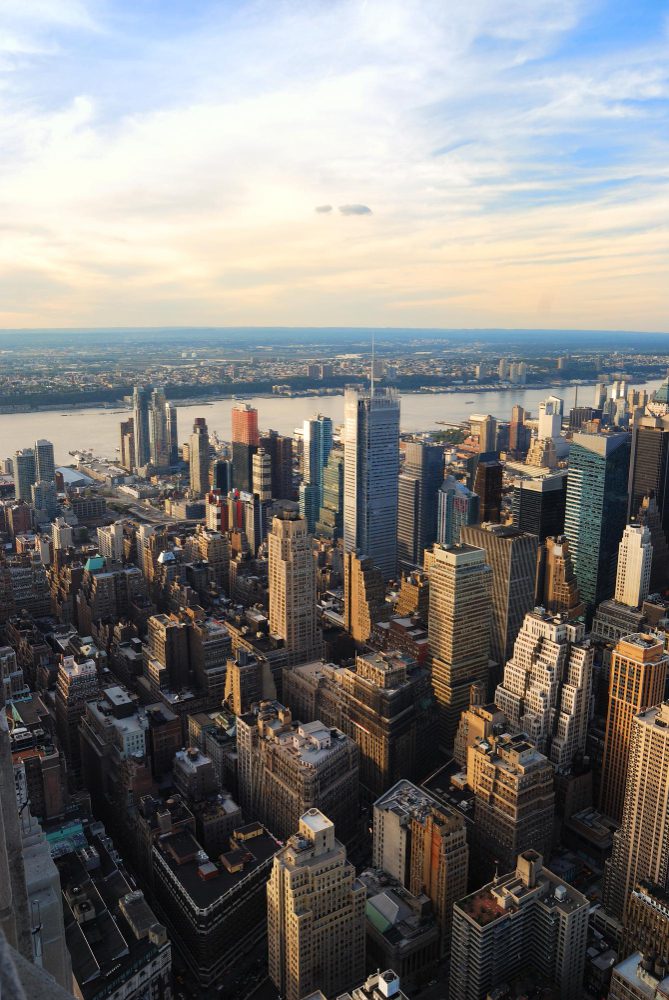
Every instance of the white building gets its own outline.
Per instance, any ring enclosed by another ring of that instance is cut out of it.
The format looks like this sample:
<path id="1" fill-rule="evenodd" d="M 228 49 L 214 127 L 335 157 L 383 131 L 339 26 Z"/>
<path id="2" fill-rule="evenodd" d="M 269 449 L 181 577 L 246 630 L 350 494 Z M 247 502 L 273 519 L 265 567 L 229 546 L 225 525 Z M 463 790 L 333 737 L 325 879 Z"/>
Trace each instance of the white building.
<path id="1" fill-rule="evenodd" d="M 562 427 L 563 411 L 563 400 L 555 396 L 549 396 L 548 399 L 539 404 L 538 431 L 538 438 L 541 440 L 548 438 L 556 439 L 560 437 Z"/>
<path id="2" fill-rule="evenodd" d="M 650 532 L 647 526 L 634 524 L 626 527 L 619 546 L 615 596 L 616 601 L 633 608 L 640 608 L 642 603 L 649 593 L 653 551 Z"/>

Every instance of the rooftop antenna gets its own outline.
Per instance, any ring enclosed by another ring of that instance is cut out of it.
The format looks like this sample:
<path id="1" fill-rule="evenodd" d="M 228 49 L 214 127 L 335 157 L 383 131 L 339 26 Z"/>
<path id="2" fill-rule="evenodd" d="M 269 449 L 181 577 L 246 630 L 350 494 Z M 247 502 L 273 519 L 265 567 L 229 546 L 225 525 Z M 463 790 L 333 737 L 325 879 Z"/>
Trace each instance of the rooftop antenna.
<path id="1" fill-rule="evenodd" d="M 373 398 L 374 396 L 374 379 L 375 357 L 375 332 L 376 331 L 372 330 L 372 349 L 371 358 L 370 381 L 370 397 Z"/>

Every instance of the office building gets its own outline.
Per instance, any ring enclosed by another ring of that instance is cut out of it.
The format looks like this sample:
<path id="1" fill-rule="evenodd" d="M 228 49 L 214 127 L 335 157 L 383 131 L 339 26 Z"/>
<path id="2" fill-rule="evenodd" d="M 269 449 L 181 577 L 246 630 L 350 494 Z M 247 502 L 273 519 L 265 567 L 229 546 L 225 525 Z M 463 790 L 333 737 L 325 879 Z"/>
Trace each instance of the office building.
<path id="1" fill-rule="evenodd" d="M 97 541 L 99 554 L 106 560 L 110 562 L 122 562 L 124 554 L 124 533 L 123 529 L 124 521 L 118 520 L 111 525 L 97 528 Z"/>
<path id="2" fill-rule="evenodd" d="M 272 480 L 271 457 L 261 446 L 253 456 L 252 461 L 252 492 L 257 495 L 260 502 L 264 504 L 272 501 Z"/>
<path id="3" fill-rule="evenodd" d="M 49 521 L 56 517 L 59 511 L 59 506 L 55 482 L 37 481 L 31 487 L 31 505 L 35 511 L 36 519 L 41 520 L 45 518 Z"/>
<path id="4" fill-rule="evenodd" d="M 34 450 L 30 448 L 21 450 L 17 450 L 12 459 L 13 474 L 15 490 L 15 496 L 17 500 L 23 500 L 30 504 L 31 498 L 31 487 L 36 481 L 37 476 L 36 465 L 36 459 Z"/>
<path id="5" fill-rule="evenodd" d="M 323 471 L 323 498 L 318 521 L 315 527 L 316 536 L 336 541 L 343 536 L 344 484 L 344 453 L 342 448 L 333 448 L 330 453 L 327 464 Z"/>
<path id="6" fill-rule="evenodd" d="M 629 472 L 627 519 L 631 520 L 636 517 L 645 496 L 652 496 L 655 500 L 665 535 L 669 535 L 669 416 L 666 412 L 660 416 L 648 413 L 634 422 L 631 435 L 631 452 Z"/>
<path id="7" fill-rule="evenodd" d="M 563 470 L 530 478 L 521 478 L 514 481 L 512 496 L 512 516 L 514 526 L 520 530 L 537 535 L 542 542 L 547 536 L 555 536 L 563 534 L 567 489 L 567 471 Z"/>
<path id="8" fill-rule="evenodd" d="M 633 608 L 640 608 L 650 589 L 653 549 L 649 529 L 643 525 L 631 524 L 626 527 L 619 546 L 616 578 L 615 601 Z"/>
<path id="9" fill-rule="evenodd" d="M 149 415 L 150 437 L 150 457 L 151 465 L 157 470 L 167 470 L 172 463 L 172 433 L 176 433 L 176 426 L 171 426 L 172 415 L 170 411 L 170 406 L 165 397 L 164 387 L 155 387 L 151 394 L 151 406 Z M 173 415 L 176 422 L 176 410 Z"/>
<path id="10" fill-rule="evenodd" d="M 551 438 L 546 438 L 542 439 L 537 437 L 533 439 L 528 450 L 526 458 L 526 465 L 534 470 L 548 470 L 553 471 L 557 469 L 558 465 L 558 459 L 555 441 Z"/>
<path id="11" fill-rule="evenodd" d="M 539 549 L 536 603 L 551 614 L 560 614 L 572 619 L 582 617 L 585 613 L 585 607 L 581 601 L 570 552 L 568 539 L 562 534 L 561 536 L 547 536 Z"/>
<path id="12" fill-rule="evenodd" d="M 367 642 L 371 636 L 375 624 L 388 618 L 390 613 L 390 608 L 385 599 L 385 586 L 383 574 L 370 558 L 361 555 L 354 551 L 344 552 L 344 626 L 356 642 L 363 643 Z"/>
<path id="13" fill-rule="evenodd" d="M 525 420 L 526 412 L 522 406 L 517 404 L 513 406 L 511 419 L 509 427 L 509 450 L 518 456 L 522 456 L 527 452 L 530 442 L 531 437 L 530 430 L 525 424 Z"/>
<path id="14" fill-rule="evenodd" d="M 313 418 L 303 421 L 303 481 L 300 491 L 300 511 L 306 518 L 309 532 L 314 533 L 320 510 L 323 505 L 324 473 L 332 447 L 332 419 L 319 414 Z"/>
<path id="15" fill-rule="evenodd" d="M 524 533 L 513 527 L 487 523 L 477 526 L 464 526 L 460 533 L 462 543 L 482 549 L 485 554 L 485 560 L 491 571 L 491 606 L 490 657 L 498 664 L 497 677 L 501 676 L 501 668 L 512 654 L 513 646 L 526 614 L 534 607 L 537 565 L 538 539 L 535 535 Z"/>
<path id="16" fill-rule="evenodd" d="M 428 629 L 433 687 L 439 710 L 438 743 L 445 748 L 452 748 L 461 712 L 468 706 L 470 684 L 477 681 L 488 682 L 489 654 L 491 571 L 485 561 L 485 551 L 480 548 L 462 544 L 455 546 L 435 546 L 430 571 Z"/>
<path id="17" fill-rule="evenodd" d="M 142 469 L 150 463 L 151 452 L 150 447 L 150 431 L 149 398 L 148 390 L 140 386 L 135 386 L 132 399 L 135 469 Z"/>
<path id="18" fill-rule="evenodd" d="M 60 746 L 66 755 L 69 776 L 75 787 L 80 778 L 80 767 L 81 761 L 79 737 L 79 723 L 85 711 L 87 701 L 94 699 L 100 688 L 96 663 L 91 659 L 84 659 L 79 662 L 72 656 L 63 656 L 58 668 L 55 704 L 56 730 Z"/>
<path id="19" fill-rule="evenodd" d="M 638 950 L 647 955 L 653 954 L 663 956 L 669 955 L 669 909 L 666 888 L 647 879 L 636 879 L 635 886 L 631 888 L 623 916 L 624 920 L 623 939 L 621 953 L 627 955 Z"/>
<path id="20" fill-rule="evenodd" d="M 398 493 L 398 558 L 401 569 L 410 569 L 422 565 L 424 551 L 437 540 L 437 504 L 439 488 L 444 478 L 444 455 L 442 446 L 425 444 L 421 442 L 408 442 L 405 447 L 405 461 L 399 476 Z"/>
<path id="21" fill-rule="evenodd" d="M 489 738 L 495 731 L 500 732 L 507 724 L 506 718 L 493 701 L 487 704 L 485 699 L 486 691 L 485 686 L 480 682 L 471 684 L 469 706 L 461 715 L 455 739 L 453 753 L 454 759 L 466 774 L 468 749 Z"/>
<path id="22" fill-rule="evenodd" d="M 258 416 L 257 410 L 246 403 L 237 403 L 232 410 L 232 445 L 233 479 L 234 487 L 245 492 L 251 492 L 253 484 L 253 473 L 252 466 L 253 456 L 259 447 Z M 268 452 L 273 465 L 273 457 L 270 450 Z"/>
<path id="23" fill-rule="evenodd" d="M 286 1000 L 301 1000 L 310 992 L 320 988 L 329 997 L 336 996 L 350 984 L 363 980 L 365 960 L 365 887 L 356 879 L 355 868 L 347 859 L 345 847 L 335 837 L 335 824 L 321 811 L 312 807 L 300 817 L 296 832 L 276 855 L 267 889 L 267 908 L 269 975 L 276 988 Z"/>
<path id="24" fill-rule="evenodd" d="M 446 545 L 457 544 L 460 540 L 460 534 L 462 526 L 476 524 L 480 522 L 479 510 L 480 506 L 478 495 L 473 492 L 463 483 L 449 475 L 443 481 L 439 487 L 437 495 L 437 541 L 441 544 Z"/>
<path id="25" fill-rule="evenodd" d="M 587 944 L 589 899 L 543 866 L 543 858 L 537 851 L 527 850 L 518 855 L 514 870 L 458 901 L 454 906 L 451 971 L 449 995 L 453 1000 L 482 1000 L 520 975 L 534 975 L 542 982 L 552 983 L 564 1000 L 581 995 Z"/>
<path id="26" fill-rule="evenodd" d="M 606 434 L 575 433 L 570 451 L 565 522 L 565 534 L 568 539 L 580 594 L 590 616 L 600 601 L 610 598 L 614 592 L 616 553 L 626 525 L 627 481 L 629 462 L 629 434 L 622 432 Z"/>
<path id="27" fill-rule="evenodd" d="M 374 802 L 373 821 L 373 863 L 375 868 L 387 872 L 415 895 L 424 894 L 431 900 L 440 932 L 440 955 L 447 954 L 450 948 L 453 903 L 466 892 L 469 860 L 465 821 L 461 814 L 439 804 L 429 794 L 406 779 L 402 779 Z"/>
<path id="28" fill-rule="evenodd" d="M 232 441 L 244 444 L 258 446 L 259 442 L 258 419 L 258 410 L 246 403 L 239 402 L 235 404 L 232 410 Z"/>
<path id="29" fill-rule="evenodd" d="M 473 825 L 471 829 L 472 865 L 481 875 L 489 877 L 496 861 L 502 870 L 510 868 L 513 858 L 519 853 L 531 849 L 550 856 L 552 846 L 555 798 L 554 789 L 554 769 L 545 756 L 532 746 L 524 734 L 511 735 L 507 733 L 499 736 L 494 734 L 467 749 L 467 783 L 474 793 Z"/>
<path id="30" fill-rule="evenodd" d="M 538 440 L 553 439 L 560 437 L 563 415 L 563 400 L 555 396 L 549 396 L 548 399 L 539 404 L 539 411 L 537 431 Z"/>
<path id="31" fill-rule="evenodd" d="M 190 437 L 189 457 L 190 475 L 190 490 L 197 495 L 205 495 L 209 489 L 210 446 L 208 428 L 204 418 L 195 418 L 193 432 Z"/>
<path id="32" fill-rule="evenodd" d="M 648 528 L 651 537 L 652 551 L 650 586 L 650 593 L 658 593 L 666 588 L 669 577 L 669 546 L 666 535 L 663 529 L 655 497 L 645 496 L 637 513 L 637 522 Z"/>
<path id="33" fill-rule="evenodd" d="M 245 815 L 254 815 L 284 841 L 296 827 L 303 812 L 313 807 L 326 811 L 332 816 L 345 842 L 357 829 L 357 813 L 359 766 L 359 750 L 355 742 L 339 730 L 327 727 L 320 721 L 301 724 L 293 721 L 291 711 L 277 702 L 263 701 L 237 720 L 238 769 L 240 802 Z"/>
<path id="34" fill-rule="evenodd" d="M 348 387 L 345 392 L 345 448 L 344 541 L 346 552 L 356 550 L 373 560 L 386 579 L 394 576 L 397 570 L 397 532 L 400 404 L 397 392 L 389 388 L 372 391 Z"/>
<path id="35" fill-rule="evenodd" d="M 120 423 L 120 465 L 129 472 L 133 472 L 136 467 L 135 449 L 134 418 L 130 416 L 127 420 Z"/>
<path id="36" fill-rule="evenodd" d="M 293 437 L 280 435 L 276 430 L 269 430 L 258 442 L 270 456 L 272 471 L 272 495 L 274 499 L 292 501 L 296 498 L 293 473 Z"/>
<path id="37" fill-rule="evenodd" d="M 436 735 L 436 710 L 428 670 L 396 652 L 358 654 L 350 666 L 319 663 L 306 664 L 285 670 L 283 680 L 283 696 L 297 718 L 306 721 L 320 720 L 327 726 L 340 729 L 357 743 L 360 751 L 360 782 L 365 796 L 374 799 L 403 776 L 421 780 L 432 764 L 434 740 Z"/>
<path id="38" fill-rule="evenodd" d="M 478 451 L 481 454 L 491 453 L 496 451 L 497 428 L 497 421 L 492 415 L 471 414 L 469 420 L 470 430 L 471 436 L 477 439 Z"/>
<path id="39" fill-rule="evenodd" d="M 594 649 L 585 637 L 585 625 L 581 622 L 571 622 L 562 615 L 552 615 L 539 609 L 527 614 L 514 645 L 513 655 L 504 668 L 504 677 L 495 694 L 495 703 L 507 718 L 511 731 L 526 733 L 540 752 L 546 755 L 559 773 L 570 773 L 576 755 L 585 753 L 591 694 Z"/>
<path id="40" fill-rule="evenodd" d="M 476 467 L 474 482 L 474 492 L 479 496 L 479 513 L 481 522 L 499 522 L 500 518 L 503 478 L 503 464 L 495 458 L 481 458 Z"/>
<path id="41" fill-rule="evenodd" d="M 663 701 L 669 659 L 660 636 L 638 633 L 623 637 L 615 647 L 611 660 L 607 717 L 603 755 L 600 802 L 600 811 L 617 820 L 622 819 L 634 716 Z"/>
<path id="42" fill-rule="evenodd" d="M 268 536 L 269 580 L 269 620 L 271 633 L 283 639 L 291 664 L 320 658 L 322 642 L 316 604 L 316 568 L 311 536 L 308 532 L 305 518 L 295 512 L 285 511 L 273 519 L 271 530 Z"/>
<path id="43" fill-rule="evenodd" d="M 54 447 L 51 441 L 40 439 L 35 442 L 34 450 L 36 470 L 36 482 L 53 483 L 55 478 L 55 470 Z"/>
<path id="44" fill-rule="evenodd" d="M 642 881 L 650 881 L 666 892 L 669 888 L 669 827 L 667 823 L 669 812 L 669 702 L 664 701 L 637 714 L 632 718 L 626 773 L 626 785 L 621 827 L 614 835 L 613 851 L 607 864 L 603 900 L 608 911 L 619 919 L 624 919 L 630 895 Z"/>

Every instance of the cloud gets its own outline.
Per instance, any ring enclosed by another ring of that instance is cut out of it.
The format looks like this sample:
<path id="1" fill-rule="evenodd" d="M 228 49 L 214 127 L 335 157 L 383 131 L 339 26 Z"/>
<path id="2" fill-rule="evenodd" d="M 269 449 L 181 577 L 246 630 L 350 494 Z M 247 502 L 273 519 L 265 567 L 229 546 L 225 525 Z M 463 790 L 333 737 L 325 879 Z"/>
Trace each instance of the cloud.
<path id="1" fill-rule="evenodd" d="M 0 13 L 0 125 L 0 274 L 20 274 L 21 300 L 0 311 L 0 326 L 20 307 L 25 325 L 254 324 L 411 324 L 431 326 L 532 326 L 549 299 L 555 324 L 637 329 L 666 327 L 667 221 L 669 214 L 669 40 L 647 13 L 626 15 L 613 0 L 507 0 L 470 0 L 465 6 L 436 0 L 314 0 L 302 5 L 271 0 L 206 0 L 188 5 L 139 4 L 134 0 L 6 0 Z M 368 205 L 347 204 L 352 192 L 374 198 L 374 224 L 316 225 L 304 205 L 345 215 L 370 214 Z M 325 191 L 333 205 L 320 205 Z"/>
<path id="2" fill-rule="evenodd" d="M 345 204 L 338 207 L 341 214 L 346 216 L 355 215 L 364 215 L 371 214 L 371 210 L 368 206 L 361 204 Z"/>

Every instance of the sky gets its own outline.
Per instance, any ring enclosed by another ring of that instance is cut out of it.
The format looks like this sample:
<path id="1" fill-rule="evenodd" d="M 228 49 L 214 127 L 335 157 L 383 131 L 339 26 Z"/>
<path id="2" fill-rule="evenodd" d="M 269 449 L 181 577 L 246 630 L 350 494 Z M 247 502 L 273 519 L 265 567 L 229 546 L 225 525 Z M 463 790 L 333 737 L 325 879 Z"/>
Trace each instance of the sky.
<path id="1" fill-rule="evenodd" d="M 333 326 L 588 328 L 669 331 L 669 0 L 465 0 L 0 0 L 0 327 L 300 325 Z"/>

